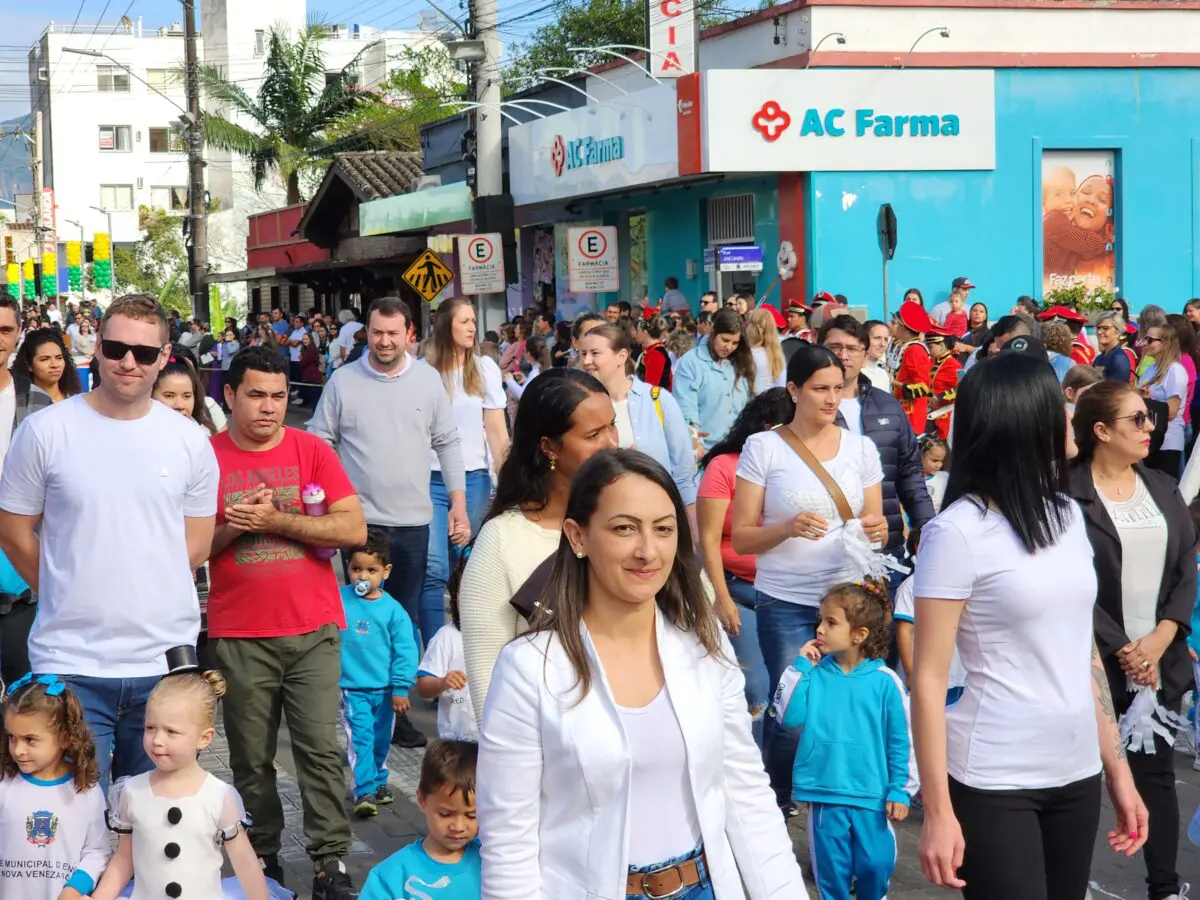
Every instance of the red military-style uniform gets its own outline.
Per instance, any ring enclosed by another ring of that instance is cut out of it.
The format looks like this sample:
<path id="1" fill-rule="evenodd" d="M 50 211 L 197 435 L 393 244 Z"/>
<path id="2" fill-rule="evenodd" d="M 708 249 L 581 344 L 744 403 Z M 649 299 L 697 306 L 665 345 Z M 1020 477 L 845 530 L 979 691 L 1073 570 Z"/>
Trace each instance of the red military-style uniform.
<path id="1" fill-rule="evenodd" d="M 1096 350 L 1081 336 L 1072 343 L 1069 357 L 1077 364 L 1088 366 L 1093 366 L 1097 355 Z"/>
<path id="2" fill-rule="evenodd" d="M 959 379 L 963 366 L 951 352 L 933 365 L 931 380 L 932 399 L 934 408 L 939 409 L 954 404 Z M 952 414 L 947 414 L 934 420 L 938 435 L 943 440 L 948 440 L 949 436 Z"/>
<path id="3" fill-rule="evenodd" d="M 931 386 L 932 360 L 929 350 L 921 340 L 914 339 L 901 346 L 899 354 L 899 365 L 894 377 L 894 392 L 915 433 L 921 435 L 926 429 L 929 397 L 932 392 Z"/>

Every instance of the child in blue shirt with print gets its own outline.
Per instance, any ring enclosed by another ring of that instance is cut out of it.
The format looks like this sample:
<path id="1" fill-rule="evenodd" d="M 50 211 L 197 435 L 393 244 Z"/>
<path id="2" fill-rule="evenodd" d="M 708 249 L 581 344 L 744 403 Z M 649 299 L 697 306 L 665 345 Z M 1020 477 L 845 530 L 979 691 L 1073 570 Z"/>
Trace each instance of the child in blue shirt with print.
<path id="1" fill-rule="evenodd" d="M 372 869 L 361 891 L 360 900 L 392 900 L 411 897 L 432 900 L 479 900 L 481 893 L 481 863 L 475 807 L 475 776 L 479 745 L 469 741 L 439 740 L 430 744 L 423 760 L 417 796 L 419 805 L 426 818 L 428 836 L 398 851 Z"/>
<path id="2" fill-rule="evenodd" d="M 388 786 L 386 762 L 396 714 L 405 714 L 410 708 L 409 692 L 415 682 L 418 654 L 411 620 L 400 604 L 380 587 L 391 572 L 388 538 L 381 531 L 370 530 L 365 544 L 350 550 L 348 569 L 350 583 L 340 590 L 347 624 L 341 639 L 341 670 L 342 720 L 346 730 L 356 816 L 364 817 L 377 815 L 378 805 L 391 803 L 395 799 Z"/>
<path id="3" fill-rule="evenodd" d="M 866 581 L 837 585 L 821 600 L 816 639 L 803 646 L 793 665 L 791 695 L 786 700 L 782 721 L 784 728 L 802 729 L 794 766 L 793 800 L 810 804 L 808 833 L 815 877 L 822 899 L 849 900 L 852 880 L 856 885 L 856 900 L 880 900 L 886 895 L 896 859 L 896 843 L 889 821 L 905 819 L 910 801 L 907 789 L 910 743 L 900 678 L 882 663 L 890 642 L 891 618 L 886 588 L 878 582 Z"/>

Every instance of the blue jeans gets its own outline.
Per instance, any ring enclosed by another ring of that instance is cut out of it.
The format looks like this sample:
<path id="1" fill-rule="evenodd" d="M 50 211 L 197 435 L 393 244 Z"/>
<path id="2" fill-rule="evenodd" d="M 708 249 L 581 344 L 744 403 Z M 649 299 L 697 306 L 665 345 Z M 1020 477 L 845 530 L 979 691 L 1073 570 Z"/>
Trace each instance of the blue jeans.
<path id="1" fill-rule="evenodd" d="M 440 471 L 432 471 L 431 475 L 430 494 L 433 505 L 433 518 L 429 527 L 428 546 L 428 559 L 419 602 L 419 627 L 427 645 L 434 635 L 446 622 L 445 591 L 448 580 L 461 555 L 462 548 L 452 545 L 448 535 L 448 514 L 450 506 L 449 496 Z M 487 469 L 466 472 L 466 504 L 472 535 L 477 534 L 486 511 L 491 492 L 491 479 Z"/>
<path id="2" fill-rule="evenodd" d="M 673 866 L 695 858 L 700 879 L 698 883 L 678 893 L 670 895 L 671 900 L 715 900 L 714 890 L 708 873 L 703 861 L 698 858 L 703 853 L 703 848 L 699 847 L 690 852 L 665 861 L 651 865 L 629 867 L 629 874 L 639 874 L 653 872 Z M 627 900 L 642 900 L 649 896 L 644 892 L 625 895 Z"/>
<path id="3" fill-rule="evenodd" d="M 113 780 L 150 771 L 155 767 L 143 747 L 145 711 L 148 695 L 161 678 L 154 676 L 123 679 L 71 675 L 59 675 L 69 685 L 81 704 L 96 747 L 100 788 L 107 794 L 110 775 Z"/>
<path id="4" fill-rule="evenodd" d="M 763 743 L 763 731 L 764 713 L 771 698 L 772 688 L 761 650 L 757 621 L 757 593 L 752 583 L 726 572 L 726 584 L 730 595 L 738 607 L 741 627 L 737 635 L 731 635 L 730 640 L 739 663 L 744 668 L 746 701 L 752 717 L 752 733 L 761 750 Z"/>
<path id="5" fill-rule="evenodd" d="M 782 673 L 793 663 L 800 647 L 815 637 L 819 608 L 782 601 L 757 591 L 757 619 L 759 640 L 772 693 L 778 684 Z M 783 729 L 769 716 L 764 724 L 764 745 L 766 749 L 766 768 L 780 806 L 791 802 L 792 773 L 798 741 L 798 732 Z"/>
<path id="6" fill-rule="evenodd" d="M 388 535 L 390 562 L 393 570 L 384 584 L 384 590 L 400 603 L 411 620 L 415 644 L 419 650 L 422 646 L 418 626 L 418 615 L 420 595 L 425 576 L 430 526 L 386 526 L 370 525 Z M 348 566 L 349 554 L 343 550 L 342 557 L 347 583 L 349 583 Z"/>

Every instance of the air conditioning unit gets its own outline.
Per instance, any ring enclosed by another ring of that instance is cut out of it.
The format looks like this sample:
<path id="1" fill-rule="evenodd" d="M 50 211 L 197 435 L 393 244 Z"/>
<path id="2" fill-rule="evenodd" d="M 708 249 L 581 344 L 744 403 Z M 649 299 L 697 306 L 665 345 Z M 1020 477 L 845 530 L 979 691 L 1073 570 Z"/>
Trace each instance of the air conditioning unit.
<path id="1" fill-rule="evenodd" d="M 37 70 L 37 77 L 38 81 L 43 83 L 48 82 L 48 67 L 39 67 Z"/>
<path id="2" fill-rule="evenodd" d="M 167 26 L 162 26 L 157 29 L 156 33 L 158 37 L 167 37 L 169 32 Z"/>

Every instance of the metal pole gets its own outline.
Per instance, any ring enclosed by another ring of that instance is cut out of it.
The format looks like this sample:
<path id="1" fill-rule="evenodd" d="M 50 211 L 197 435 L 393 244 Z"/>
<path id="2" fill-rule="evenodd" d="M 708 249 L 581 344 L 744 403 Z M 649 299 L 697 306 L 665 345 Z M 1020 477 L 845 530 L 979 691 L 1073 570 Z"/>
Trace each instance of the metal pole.
<path id="1" fill-rule="evenodd" d="M 44 212 L 43 207 L 42 142 L 42 113 L 39 107 L 34 114 L 34 126 L 32 138 L 31 157 L 32 185 L 34 209 L 34 226 L 37 254 L 37 263 L 39 267 L 44 259 L 45 247 Z M 39 297 L 43 296 L 42 282 L 40 276 L 36 283 L 36 293 Z"/>
<path id="2" fill-rule="evenodd" d="M 888 259 L 885 252 L 883 260 L 883 305 L 884 315 L 883 317 L 885 322 L 890 322 L 888 291 Z"/>
<path id="3" fill-rule="evenodd" d="M 502 120 L 499 112 L 502 99 L 500 68 L 503 48 L 497 29 L 497 0 L 470 0 L 472 37 L 483 40 L 485 57 L 476 70 L 474 100 L 487 108 L 474 110 L 476 142 L 476 197 L 482 197 L 503 194 L 502 159 Z M 480 334 L 486 331 L 489 325 L 487 310 L 488 295 L 479 295 L 476 300 Z M 477 228 L 479 223 L 474 221 L 473 226 Z"/>
<path id="4" fill-rule="evenodd" d="M 207 212 L 204 176 L 203 139 L 200 105 L 194 0 L 182 0 L 184 18 L 186 85 L 188 113 L 189 212 L 192 248 L 189 282 L 194 318 L 207 319 L 208 297 L 206 282 L 208 270 L 207 241 Z"/>

